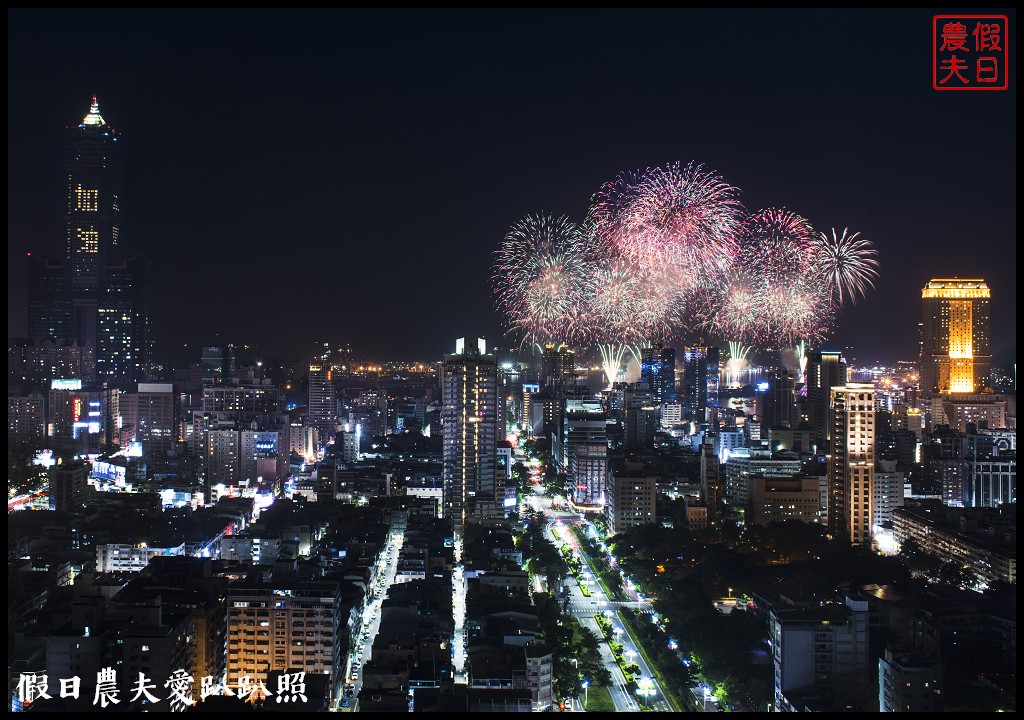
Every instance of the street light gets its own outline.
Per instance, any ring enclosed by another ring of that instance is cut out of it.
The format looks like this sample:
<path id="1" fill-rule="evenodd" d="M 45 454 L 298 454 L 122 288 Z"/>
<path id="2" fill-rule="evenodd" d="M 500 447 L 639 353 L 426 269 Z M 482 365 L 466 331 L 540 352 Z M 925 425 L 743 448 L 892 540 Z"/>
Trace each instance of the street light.
<path id="1" fill-rule="evenodd" d="M 703 686 L 703 708 L 704 712 L 707 712 L 707 700 L 710 694 L 708 686 Z"/>
<path id="2" fill-rule="evenodd" d="M 654 684 L 652 679 L 648 677 L 641 677 L 638 683 L 637 693 L 643 698 L 647 698 L 653 696 L 655 693 Z M 647 704 L 645 699 L 645 705 Z"/>
<path id="3" fill-rule="evenodd" d="M 584 707 L 585 711 L 588 701 L 588 695 L 589 681 L 583 681 L 582 686 L 585 692 Z"/>

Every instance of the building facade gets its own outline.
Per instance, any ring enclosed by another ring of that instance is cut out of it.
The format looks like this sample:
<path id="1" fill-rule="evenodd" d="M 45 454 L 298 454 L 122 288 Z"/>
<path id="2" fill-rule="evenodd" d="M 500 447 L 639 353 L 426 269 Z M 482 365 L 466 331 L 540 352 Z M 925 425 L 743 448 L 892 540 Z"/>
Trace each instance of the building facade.
<path id="1" fill-rule="evenodd" d="M 675 372 L 675 348 L 654 345 L 641 349 L 641 377 L 640 381 L 647 384 L 651 390 L 652 400 L 655 405 L 661 405 L 675 402 L 675 387 L 676 383 Z"/>
<path id="2" fill-rule="evenodd" d="M 774 522 L 780 522 L 788 520 L 796 520 L 807 523 L 818 523 L 820 505 L 818 477 L 767 477 L 755 475 L 751 480 L 752 490 L 747 523 L 765 525 Z"/>
<path id="3" fill-rule="evenodd" d="M 541 364 L 540 383 L 541 387 L 548 386 L 558 386 L 573 382 L 575 375 L 575 353 L 565 344 L 557 345 L 550 343 L 544 347 L 541 358 Z"/>
<path id="4" fill-rule="evenodd" d="M 814 431 L 816 439 L 825 441 L 826 445 L 831 440 L 833 429 L 830 419 L 831 388 L 845 385 L 848 377 L 847 366 L 839 351 L 821 351 L 809 352 L 806 375 L 807 401 L 809 420 Z M 823 450 L 819 447 L 818 451 L 821 455 Z"/>
<path id="5" fill-rule="evenodd" d="M 456 341 L 456 352 L 445 356 L 442 369 L 443 476 L 445 497 L 444 510 L 459 534 L 467 522 L 496 515 L 498 511 L 496 460 L 498 420 L 497 413 L 497 364 L 494 354 L 487 354 L 485 341 L 479 338 L 474 345 L 468 345 L 463 337 Z"/>
<path id="6" fill-rule="evenodd" d="M 870 544 L 872 536 L 875 462 L 875 426 L 874 385 L 861 383 L 851 383 L 831 389 L 831 436 L 834 440 L 828 459 L 828 480 L 829 488 L 828 521 L 829 532 L 834 538 L 857 545 Z"/>
<path id="7" fill-rule="evenodd" d="M 719 348 L 699 345 L 686 347 L 684 353 L 683 386 L 682 410 L 684 419 L 699 422 L 705 421 L 709 398 L 709 383 L 717 389 L 719 370 Z"/>
<path id="8" fill-rule="evenodd" d="M 866 701 L 868 662 L 868 603 L 847 597 L 842 605 L 835 603 L 813 608 L 771 609 L 769 617 L 769 630 L 775 669 L 775 711 L 795 711 L 799 706 L 793 692 L 825 691 L 842 703 Z"/>
<path id="9" fill-rule="evenodd" d="M 339 586 L 334 582 L 304 581 L 264 582 L 245 580 L 230 584 L 227 598 L 228 618 L 227 682 L 229 688 L 237 688 L 244 675 L 254 684 L 260 681 L 267 684 L 270 671 L 304 671 L 310 674 L 325 674 L 331 678 L 332 697 L 336 695 L 341 678 L 346 629 L 342 622 L 342 605 Z"/>
<path id="10" fill-rule="evenodd" d="M 642 467 L 631 466 L 627 463 L 624 467 L 615 467 L 609 470 L 607 485 L 607 497 L 606 516 L 610 534 L 615 534 L 632 527 L 656 522 L 656 477 L 643 474 Z"/>
<path id="11" fill-rule="evenodd" d="M 920 385 L 922 396 L 926 398 L 939 394 L 952 393 L 977 393 L 990 385 L 991 355 L 989 336 L 989 314 L 990 290 L 983 279 L 940 279 L 931 279 L 922 291 L 922 325 L 921 330 Z"/>
<path id="12" fill-rule="evenodd" d="M 709 522 L 713 524 L 718 520 L 722 498 L 722 488 L 720 464 L 712 444 L 707 443 L 701 446 L 700 466 L 701 500 L 707 507 Z"/>

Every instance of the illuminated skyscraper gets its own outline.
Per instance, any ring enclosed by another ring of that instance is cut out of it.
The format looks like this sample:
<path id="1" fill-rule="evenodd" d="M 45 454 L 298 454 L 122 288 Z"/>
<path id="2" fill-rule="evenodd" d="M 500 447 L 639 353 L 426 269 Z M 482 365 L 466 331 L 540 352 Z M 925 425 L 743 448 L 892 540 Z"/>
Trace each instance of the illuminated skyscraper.
<path id="1" fill-rule="evenodd" d="M 920 386 L 923 397 L 946 393 L 979 393 L 990 384 L 991 354 L 989 342 L 989 310 L 990 290 L 983 279 L 955 279 L 932 279 L 922 291 L 923 314 L 921 331 Z"/>
<path id="2" fill-rule="evenodd" d="M 675 402 L 675 348 L 666 348 L 659 345 L 641 348 L 641 382 L 647 383 L 651 390 L 653 404 L 659 406 L 663 404 Z"/>
<path id="3" fill-rule="evenodd" d="M 317 361 L 309 366 L 308 385 L 308 425 L 317 429 L 320 437 L 325 439 L 335 433 L 337 420 L 337 405 L 329 366 L 325 362 Z"/>
<path id="4" fill-rule="evenodd" d="M 153 343 L 151 324 L 151 268 L 149 260 L 140 256 L 126 260 L 119 255 L 122 172 L 119 135 L 101 116 L 95 95 L 89 111 L 79 124 L 68 126 L 65 141 L 65 261 L 62 267 L 43 258 L 32 258 L 29 269 L 29 335 L 34 339 L 73 342 L 95 349 L 97 379 L 125 387 L 144 379 L 151 363 Z"/>
<path id="5" fill-rule="evenodd" d="M 865 545 L 871 543 L 873 516 L 875 460 L 875 424 L 874 385 L 861 383 L 849 383 L 831 389 L 831 401 L 830 416 L 833 440 L 828 458 L 828 528 L 833 538 L 857 545 Z"/>
<path id="6" fill-rule="evenodd" d="M 467 346 L 465 338 L 456 340 L 456 352 L 445 356 L 442 373 L 442 420 L 444 444 L 443 459 L 444 513 L 453 521 L 456 533 L 460 534 L 465 524 L 476 518 L 485 518 L 498 514 L 496 483 L 497 423 L 497 363 L 494 355 L 487 354 L 485 340 L 478 339 L 475 346 Z"/>
<path id="7" fill-rule="evenodd" d="M 98 299 L 99 289 L 118 243 L 121 184 L 121 157 L 118 134 L 100 115 L 97 99 L 94 95 L 90 109 L 80 124 L 68 126 L 66 133 L 65 158 L 67 203 L 65 212 L 67 257 L 72 288 L 76 294 L 74 310 L 76 323 L 87 323 L 86 314 L 90 298 L 94 307 Z"/>
<path id="8" fill-rule="evenodd" d="M 818 446 L 818 453 L 822 454 L 832 437 L 833 427 L 830 421 L 830 393 L 833 388 L 845 385 L 848 377 L 847 366 L 839 351 L 822 351 L 809 352 L 806 372 L 808 416 L 817 440 L 826 440 L 825 448 Z"/>
<path id="9" fill-rule="evenodd" d="M 100 288 L 100 295 L 96 313 L 95 340 L 97 378 L 126 388 L 146 378 L 151 363 L 154 340 L 151 323 L 151 260 L 141 255 L 106 267 L 106 278 Z"/>
<path id="10" fill-rule="evenodd" d="M 718 386 L 719 361 L 719 348 L 704 346 L 685 347 L 684 355 L 683 392 L 682 407 L 684 419 L 704 422 L 709 399 L 709 388 Z M 717 397 L 711 397 L 712 405 L 717 401 Z"/>

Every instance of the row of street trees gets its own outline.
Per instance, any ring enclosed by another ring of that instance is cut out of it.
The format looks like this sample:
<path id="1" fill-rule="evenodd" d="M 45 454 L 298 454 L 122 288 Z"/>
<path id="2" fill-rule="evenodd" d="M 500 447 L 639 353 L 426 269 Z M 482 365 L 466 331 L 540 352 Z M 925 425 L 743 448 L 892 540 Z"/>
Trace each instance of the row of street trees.
<path id="1" fill-rule="evenodd" d="M 545 578 L 545 591 L 534 593 L 533 599 L 538 611 L 538 622 L 547 642 L 553 649 L 553 686 L 556 697 L 560 699 L 579 697 L 583 691 L 582 683 L 586 680 L 592 685 L 605 686 L 611 683 L 611 676 L 598 654 L 599 640 L 595 634 L 580 625 L 576 619 L 562 610 L 558 600 L 558 593 L 569 573 L 569 568 L 558 549 L 544 535 L 544 517 L 539 514 L 527 515 L 523 530 L 516 535 L 516 547 L 522 551 L 526 567 L 530 574 Z"/>

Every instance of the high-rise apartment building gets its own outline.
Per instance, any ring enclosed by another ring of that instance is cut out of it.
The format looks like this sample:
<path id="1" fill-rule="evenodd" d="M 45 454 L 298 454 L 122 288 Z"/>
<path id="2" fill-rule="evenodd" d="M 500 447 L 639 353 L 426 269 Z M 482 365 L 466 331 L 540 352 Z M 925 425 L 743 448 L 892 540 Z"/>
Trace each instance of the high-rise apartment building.
<path id="1" fill-rule="evenodd" d="M 42 256 L 33 254 L 28 259 L 28 339 L 39 341 L 73 341 L 75 334 L 72 326 L 70 293 L 66 292 L 65 266 Z M 94 350 L 93 342 L 83 343 Z"/>
<path id="2" fill-rule="evenodd" d="M 879 459 L 874 479 L 873 524 L 880 525 L 892 522 L 892 513 L 895 508 L 903 506 L 907 482 L 905 473 L 896 470 L 896 461 Z"/>
<path id="3" fill-rule="evenodd" d="M 309 674 L 327 674 L 331 680 L 332 696 L 339 689 L 347 634 L 339 586 L 336 582 L 291 580 L 265 582 L 258 580 L 249 579 L 231 584 L 227 597 L 228 618 L 227 685 L 235 689 L 246 675 L 253 684 L 261 681 L 267 685 L 269 673 L 275 670 L 304 671 Z"/>
<path id="4" fill-rule="evenodd" d="M 923 397 L 946 393 L 973 393 L 981 391 L 990 385 L 991 355 L 989 333 L 989 312 L 990 290 L 983 279 L 955 279 L 932 279 L 922 290 L 922 310 L 920 373 L 920 389 Z"/>
<path id="5" fill-rule="evenodd" d="M 149 458 L 166 458 L 168 453 L 176 448 L 177 432 L 176 400 L 172 383 L 138 383 L 137 392 L 123 394 L 119 401 L 119 409 L 122 420 L 122 426 L 127 432 L 129 440 L 141 442 L 144 454 Z"/>
<path id="6" fill-rule="evenodd" d="M 553 453 L 555 461 L 563 471 L 570 473 L 576 446 L 607 443 L 606 416 L 601 401 L 596 399 L 565 399 L 560 420 L 561 432 L 554 438 L 557 442 L 553 444 Z"/>
<path id="7" fill-rule="evenodd" d="M 222 484 L 226 486 L 237 486 L 240 478 L 239 458 L 241 453 L 239 431 L 232 429 L 206 430 L 205 455 L 202 461 L 206 486 L 210 488 Z M 207 497 L 207 502 L 212 503 L 216 501 L 211 495 Z"/>
<path id="8" fill-rule="evenodd" d="M 657 432 L 659 408 L 654 404 L 650 388 L 644 383 L 632 383 L 624 387 L 623 402 L 623 426 L 625 434 L 624 445 L 627 451 L 636 452 L 643 452 L 653 450 L 655 433 Z"/>
<path id="9" fill-rule="evenodd" d="M 24 449 L 42 448 L 45 431 L 45 399 L 41 393 L 35 391 L 27 395 L 8 395 L 8 448 L 18 447 Z"/>
<path id="10" fill-rule="evenodd" d="M 50 508 L 62 512 L 75 512 L 84 509 L 87 481 L 89 469 L 84 462 L 78 461 L 72 462 L 51 468 L 49 484 L 50 490 Z"/>
<path id="11" fill-rule="evenodd" d="M 869 663 L 868 634 L 869 614 L 868 602 L 845 597 L 843 604 L 829 603 L 820 606 L 788 609 L 784 606 L 772 607 L 769 612 L 769 632 L 774 662 L 774 711 L 802 711 L 806 708 L 799 700 L 800 694 L 823 695 L 832 698 L 832 702 L 839 707 L 864 704 L 867 698 Z"/>
<path id="12" fill-rule="evenodd" d="M 497 415 L 497 363 L 494 355 L 486 353 L 486 342 L 479 338 L 474 345 L 468 345 L 463 337 L 456 340 L 456 352 L 445 356 L 442 369 L 442 409 L 441 414 L 444 442 L 443 459 L 444 512 L 452 521 L 459 535 L 466 523 L 476 518 L 491 517 L 498 512 L 496 465 L 498 420 Z"/>
<path id="13" fill-rule="evenodd" d="M 875 462 L 875 428 L 874 385 L 865 383 L 850 383 L 832 388 L 831 423 L 833 442 L 828 458 L 828 529 L 834 538 L 857 545 L 869 544 L 872 538 Z"/>
<path id="14" fill-rule="evenodd" d="M 308 386 L 308 407 L 307 422 L 310 427 L 316 428 L 322 438 L 334 433 L 337 421 L 337 410 L 336 401 L 329 364 L 317 362 L 309 365 Z"/>
<path id="15" fill-rule="evenodd" d="M 848 377 L 847 365 L 840 352 L 820 350 L 809 352 L 806 373 L 808 415 L 816 439 L 826 441 L 826 447 L 832 436 L 832 426 L 830 422 L 830 414 L 831 390 L 836 387 L 846 385 Z M 824 448 L 818 447 L 818 452 L 822 455 Z"/>
<path id="16" fill-rule="evenodd" d="M 144 379 L 151 365 L 154 340 L 151 323 L 152 265 L 148 258 L 138 256 L 107 267 L 106 279 L 101 289 L 100 299 L 96 312 L 95 354 L 97 378 L 115 385 L 129 385 Z"/>
<path id="17" fill-rule="evenodd" d="M 896 653 L 891 648 L 887 648 L 883 657 L 878 659 L 879 712 L 942 712 L 944 708 L 942 692 L 943 680 L 943 663 L 913 657 L 913 655 Z"/>
<path id="18" fill-rule="evenodd" d="M 620 533 L 628 528 L 656 522 L 656 511 L 657 477 L 644 473 L 642 463 L 633 463 L 625 462 L 609 468 L 607 484 L 607 502 L 605 511 L 610 534 Z"/>
<path id="19" fill-rule="evenodd" d="M 89 383 L 96 381 L 96 370 L 94 348 L 90 345 L 80 345 L 76 342 L 50 339 L 36 340 L 25 338 L 10 338 L 8 345 L 8 384 L 30 383 L 37 388 L 48 387 L 51 380 L 55 378 L 74 378 Z"/>
<path id="20" fill-rule="evenodd" d="M 575 354 L 566 344 L 556 345 L 549 343 L 543 349 L 541 360 L 541 367 L 540 386 L 558 386 L 572 382 L 575 376 Z"/>

